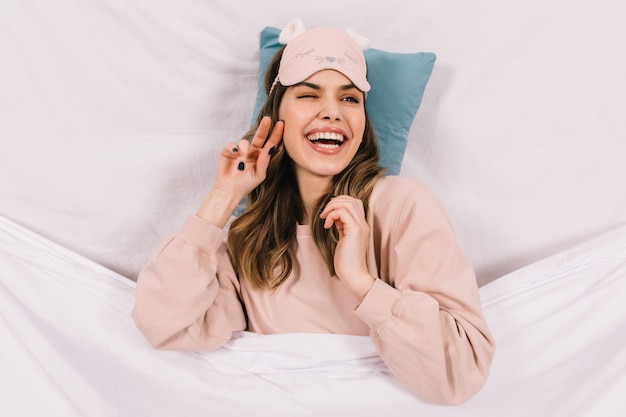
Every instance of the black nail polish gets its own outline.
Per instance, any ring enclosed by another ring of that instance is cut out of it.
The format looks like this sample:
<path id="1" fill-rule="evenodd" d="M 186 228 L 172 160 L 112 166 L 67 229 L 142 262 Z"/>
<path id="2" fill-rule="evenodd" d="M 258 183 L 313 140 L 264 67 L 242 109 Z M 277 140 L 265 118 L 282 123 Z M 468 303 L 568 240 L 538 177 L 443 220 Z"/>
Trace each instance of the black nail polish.
<path id="1" fill-rule="evenodd" d="M 244 162 L 239 162 L 237 169 L 240 171 L 243 171 L 245 167 Z"/>
<path id="2" fill-rule="evenodd" d="M 271 155 L 273 154 L 275 150 L 275 146 L 273 146 L 269 149 L 268 154 Z"/>

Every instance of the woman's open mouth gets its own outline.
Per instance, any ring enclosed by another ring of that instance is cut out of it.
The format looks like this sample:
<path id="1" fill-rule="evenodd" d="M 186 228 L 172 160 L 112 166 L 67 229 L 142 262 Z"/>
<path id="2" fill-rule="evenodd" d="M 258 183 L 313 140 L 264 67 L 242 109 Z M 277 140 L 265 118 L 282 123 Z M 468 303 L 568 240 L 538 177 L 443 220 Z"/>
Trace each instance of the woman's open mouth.
<path id="1" fill-rule="evenodd" d="M 333 132 L 317 132 L 306 136 L 308 140 L 316 146 L 321 148 L 328 149 L 334 149 L 339 147 L 345 142 L 345 137 L 341 134 Z"/>

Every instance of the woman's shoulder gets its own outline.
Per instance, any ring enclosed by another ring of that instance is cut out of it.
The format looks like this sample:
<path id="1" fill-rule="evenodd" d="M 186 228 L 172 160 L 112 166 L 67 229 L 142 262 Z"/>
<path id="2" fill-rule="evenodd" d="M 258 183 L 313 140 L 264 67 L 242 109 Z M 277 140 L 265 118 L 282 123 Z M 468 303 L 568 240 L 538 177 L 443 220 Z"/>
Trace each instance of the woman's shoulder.
<path id="1" fill-rule="evenodd" d="M 394 200 L 392 201 L 402 200 L 407 194 L 411 194 L 422 189 L 427 190 L 428 188 L 426 184 L 415 178 L 411 177 L 392 175 L 388 175 L 380 178 L 375 185 L 371 197 L 370 202 L 373 203 L 379 200 Z"/>
<path id="2" fill-rule="evenodd" d="M 423 182 L 413 177 L 397 176 L 384 176 L 379 179 L 372 192 L 369 202 L 370 209 L 377 215 L 399 215 L 408 211 L 412 211 L 419 207 L 421 211 L 442 210 L 440 202 L 428 186 Z"/>
<path id="3" fill-rule="evenodd" d="M 441 202 L 426 184 L 414 178 L 398 176 L 389 176 L 379 179 L 370 197 L 368 215 L 370 223 L 381 240 L 386 234 L 390 237 L 397 236 L 409 229 L 415 231 L 414 226 L 422 229 L 427 225 L 432 228 L 438 225 L 442 228 L 452 227 L 446 212 Z"/>

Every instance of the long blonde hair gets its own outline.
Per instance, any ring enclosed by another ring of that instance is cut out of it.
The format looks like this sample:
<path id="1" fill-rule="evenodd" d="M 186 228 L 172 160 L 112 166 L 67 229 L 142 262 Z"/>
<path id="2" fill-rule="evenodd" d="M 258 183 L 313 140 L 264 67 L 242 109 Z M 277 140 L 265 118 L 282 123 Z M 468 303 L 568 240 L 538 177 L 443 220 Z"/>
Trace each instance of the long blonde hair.
<path id="1" fill-rule="evenodd" d="M 266 179 L 248 195 L 244 212 L 231 223 L 228 235 L 228 248 L 232 263 L 240 276 L 244 276 L 254 288 L 275 289 L 287 279 L 293 269 L 293 260 L 288 250 L 296 240 L 296 226 L 302 219 L 305 213 L 293 167 L 293 163 L 281 143 L 273 154 L 267 171 Z M 366 122 L 363 140 L 354 158 L 342 172 L 336 175 L 328 193 L 318 201 L 315 213 L 325 206 L 333 195 L 349 195 L 362 201 L 367 215 L 369 197 L 376 182 L 384 170 L 379 164 L 379 148 L 369 119 L 366 113 Z M 274 124 L 278 119 L 278 107 L 287 88 L 278 83 L 271 89 L 278 70 L 282 50 L 280 50 L 269 65 L 265 77 L 265 86 L 268 96 L 257 117 L 256 126 L 245 134 L 244 139 L 251 140 L 263 116 L 270 115 Z M 319 216 L 313 216 L 311 225 L 315 242 L 331 274 L 334 275 L 334 254 L 338 239 L 338 234 L 335 228 L 326 231 Z"/>

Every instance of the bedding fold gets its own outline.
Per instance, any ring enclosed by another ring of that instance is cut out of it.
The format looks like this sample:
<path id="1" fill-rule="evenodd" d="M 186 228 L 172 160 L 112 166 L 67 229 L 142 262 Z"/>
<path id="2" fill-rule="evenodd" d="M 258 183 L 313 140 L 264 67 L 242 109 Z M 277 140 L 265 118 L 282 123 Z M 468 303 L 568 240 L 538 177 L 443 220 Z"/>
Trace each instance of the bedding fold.
<path id="1" fill-rule="evenodd" d="M 261 416 L 268 415 L 281 416 L 409 415 L 450 416 L 474 415 L 489 416 L 610 416 L 625 405 L 622 394 L 626 389 L 626 284 L 626 226 L 505 276 L 480 288 L 484 310 L 499 348 L 486 387 L 468 402 L 455 408 L 421 403 L 391 376 L 368 337 L 325 334 L 291 334 L 261 335 L 239 331 L 225 346 L 213 352 L 174 352 L 153 350 L 135 327 L 130 317 L 136 283 L 28 230 L 4 217 L 0 217 L 0 386 L 0 415 L 126 416 Z"/>

